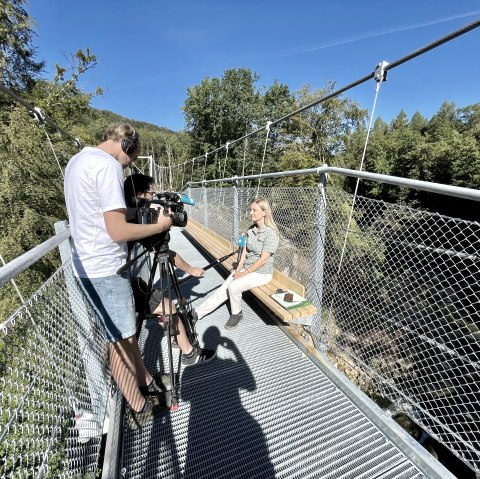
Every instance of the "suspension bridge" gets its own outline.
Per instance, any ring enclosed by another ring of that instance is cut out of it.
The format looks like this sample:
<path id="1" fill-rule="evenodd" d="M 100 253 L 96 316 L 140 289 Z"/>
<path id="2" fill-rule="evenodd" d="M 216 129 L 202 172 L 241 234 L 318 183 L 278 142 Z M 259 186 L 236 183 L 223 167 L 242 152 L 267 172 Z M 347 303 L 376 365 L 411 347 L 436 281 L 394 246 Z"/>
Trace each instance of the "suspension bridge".
<path id="1" fill-rule="evenodd" d="M 150 156 L 144 164 L 161 190 L 177 185 L 198 203 L 186 207 L 190 221 L 216 241 L 203 246 L 187 228 L 171 230 L 171 244 L 191 265 L 202 266 L 214 259 L 215 243 L 234 247 L 240 231 L 246 224 L 245 210 L 254 196 L 268 197 L 282 236 L 275 266 L 278 272 L 305 287 L 305 296 L 315 307 L 314 314 L 284 323 L 253 295 L 245 296 L 245 319 L 235 331 L 225 331 L 226 306 L 197 323 L 201 344 L 217 350 L 217 358 L 206 365 L 184 368 L 175 358 L 180 374 L 180 409 L 160 416 L 149 426 L 133 432 L 126 424 L 126 406 L 107 369 L 107 344 L 96 324 L 95 313 L 85 304 L 73 278 L 68 223 L 57 221 L 52 238 L 0 268 L 0 287 L 11 281 L 41 258 L 58 247 L 63 264 L 18 310 L 0 323 L 1 377 L 0 406 L 0 477 L 207 478 L 282 477 L 355 478 L 421 478 L 480 477 L 480 422 L 479 223 L 358 196 L 358 182 L 365 180 L 469 200 L 475 206 L 480 199 L 480 191 L 362 171 L 375 107 L 386 72 L 480 26 L 480 19 L 392 63 L 380 62 L 371 74 L 213 151 L 168 168 L 156 164 Z M 264 173 L 265 150 L 272 127 L 368 80 L 375 80 L 375 94 L 359 170 L 352 170 L 324 165 L 311 169 Z M 231 148 L 264 133 L 263 156 L 256 174 L 223 177 Z M 166 339 L 155 323 L 145 321 L 140 336 L 146 366 L 152 373 L 167 371 Z M 202 279 L 185 283 L 184 292 L 194 304 L 220 285 L 226 271 L 219 265 Z M 193 168 L 205 169 L 209 155 L 218 157 L 218 178 L 193 182 Z M 425 448 L 434 441 L 457 460 L 457 469 L 448 468 Z M 327 175 L 352 178 L 356 183 L 354 194 L 326 182 Z M 15 95 L 14 99 L 35 114 L 41 127 L 59 128 L 39 110 Z M 280 180 L 314 176 L 317 184 L 306 187 L 285 186 Z M 136 276 L 148 275 L 152 259 L 147 255 L 132 267 Z M 393 419 L 407 417 L 418 435 L 414 438 Z M 80 140 L 59 129 L 80 147 Z M 384 398 L 383 410 L 373 399 Z"/>

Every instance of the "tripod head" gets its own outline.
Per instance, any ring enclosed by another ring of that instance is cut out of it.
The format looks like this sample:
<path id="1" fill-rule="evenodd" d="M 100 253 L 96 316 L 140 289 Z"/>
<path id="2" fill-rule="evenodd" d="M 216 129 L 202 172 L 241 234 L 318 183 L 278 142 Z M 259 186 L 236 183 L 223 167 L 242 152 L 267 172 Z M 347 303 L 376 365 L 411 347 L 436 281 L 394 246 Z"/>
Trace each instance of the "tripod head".
<path id="1" fill-rule="evenodd" d="M 144 238 L 137 241 L 145 247 L 144 251 L 128 261 L 120 268 L 115 273 L 119 275 L 129 269 L 132 264 L 142 256 L 153 249 L 157 252 L 157 256 L 168 253 L 169 249 L 169 245 L 170 237 L 169 230 L 146 238 Z"/>
<path id="2" fill-rule="evenodd" d="M 170 234 L 168 229 L 167 231 L 139 240 L 137 241 L 148 250 L 154 249 L 157 253 L 167 253 L 169 249 Z"/>

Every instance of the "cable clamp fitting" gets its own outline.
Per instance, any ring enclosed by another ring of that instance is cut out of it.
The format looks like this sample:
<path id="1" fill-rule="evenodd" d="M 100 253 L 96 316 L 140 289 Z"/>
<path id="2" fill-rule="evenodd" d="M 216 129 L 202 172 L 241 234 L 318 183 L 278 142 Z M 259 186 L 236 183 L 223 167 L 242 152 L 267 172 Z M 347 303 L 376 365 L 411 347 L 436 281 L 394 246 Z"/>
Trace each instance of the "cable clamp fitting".
<path id="1" fill-rule="evenodd" d="M 387 72 L 385 69 L 389 64 L 389 63 L 385 61 L 381 61 L 383 62 L 378 63 L 374 73 L 374 77 L 377 82 L 386 81 L 387 79 Z"/>
<path id="2" fill-rule="evenodd" d="M 34 119 L 38 121 L 41 125 L 42 124 L 45 122 L 45 118 L 40 108 L 38 107 L 34 107 L 32 112 L 34 116 Z"/>

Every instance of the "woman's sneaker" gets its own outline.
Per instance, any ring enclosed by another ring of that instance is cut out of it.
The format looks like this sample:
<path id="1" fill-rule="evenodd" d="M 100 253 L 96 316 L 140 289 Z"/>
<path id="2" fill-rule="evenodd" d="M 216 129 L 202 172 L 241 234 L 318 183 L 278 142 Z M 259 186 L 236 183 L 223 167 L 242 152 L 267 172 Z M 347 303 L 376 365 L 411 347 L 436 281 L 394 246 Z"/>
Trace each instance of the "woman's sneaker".
<path id="1" fill-rule="evenodd" d="M 199 364 L 208 362 L 213 359 L 216 355 L 216 350 L 203 349 L 198 347 L 194 347 L 191 353 L 187 355 L 182 353 L 182 357 L 181 361 L 184 366 L 190 366 L 195 364 Z"/>
<path id="2" fill-rule="evenodd" d="M 230 330 L 236 328 L 238 324 L 243 318 L 243 313 L 241 312 L 237 314 L 232 314 L 227 322 L 225 323 L 224 328 Z"/>

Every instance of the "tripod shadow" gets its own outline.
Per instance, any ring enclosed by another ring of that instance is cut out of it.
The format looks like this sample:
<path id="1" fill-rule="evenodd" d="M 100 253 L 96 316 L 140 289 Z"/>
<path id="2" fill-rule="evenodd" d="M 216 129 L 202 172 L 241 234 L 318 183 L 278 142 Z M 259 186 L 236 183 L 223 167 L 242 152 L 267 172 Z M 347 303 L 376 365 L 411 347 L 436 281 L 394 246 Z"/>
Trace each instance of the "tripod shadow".
<path id="1" fill-rule="evenodd" d="M 190 402 L 190 413 L 187 448 L 183 478 L 220 477 L 249 478 L 256 475 L 266 478 L 275 477 L 275 472 L 271 462 L 265 436 L 257 421 L 244 408 L 240 395 L 241 389 L 251 392 L 255 391 L 256 385 L 254 377 L 243 357 L 232 340 L 221 336 L 217 326 L 210 326 L 203 335 L 203 340 L 207 348 L 216 349 L 220 345 L 233 353 L 234 358 L 222 359 L 218 357 L 208 364 L 186 368 L 181 377 L 181 400 Z"/>
<path id="2" fill-rule="evenodd" d="M 143 355 L 144 363 L 148 371 L 152 374 L 159 372 L 168 372 L 168 362 L 164 363 L 164 356 L 162 352 L 162 348 L 167 348 L 167 344 L 161 344 L 163 339 L 167 334 L 166 328 L 160 325 L 159 321 L 155 319 L 148 319 L 144 321 L 143 326 L 146 332 L 146 336 L 143 345 Z"/>

